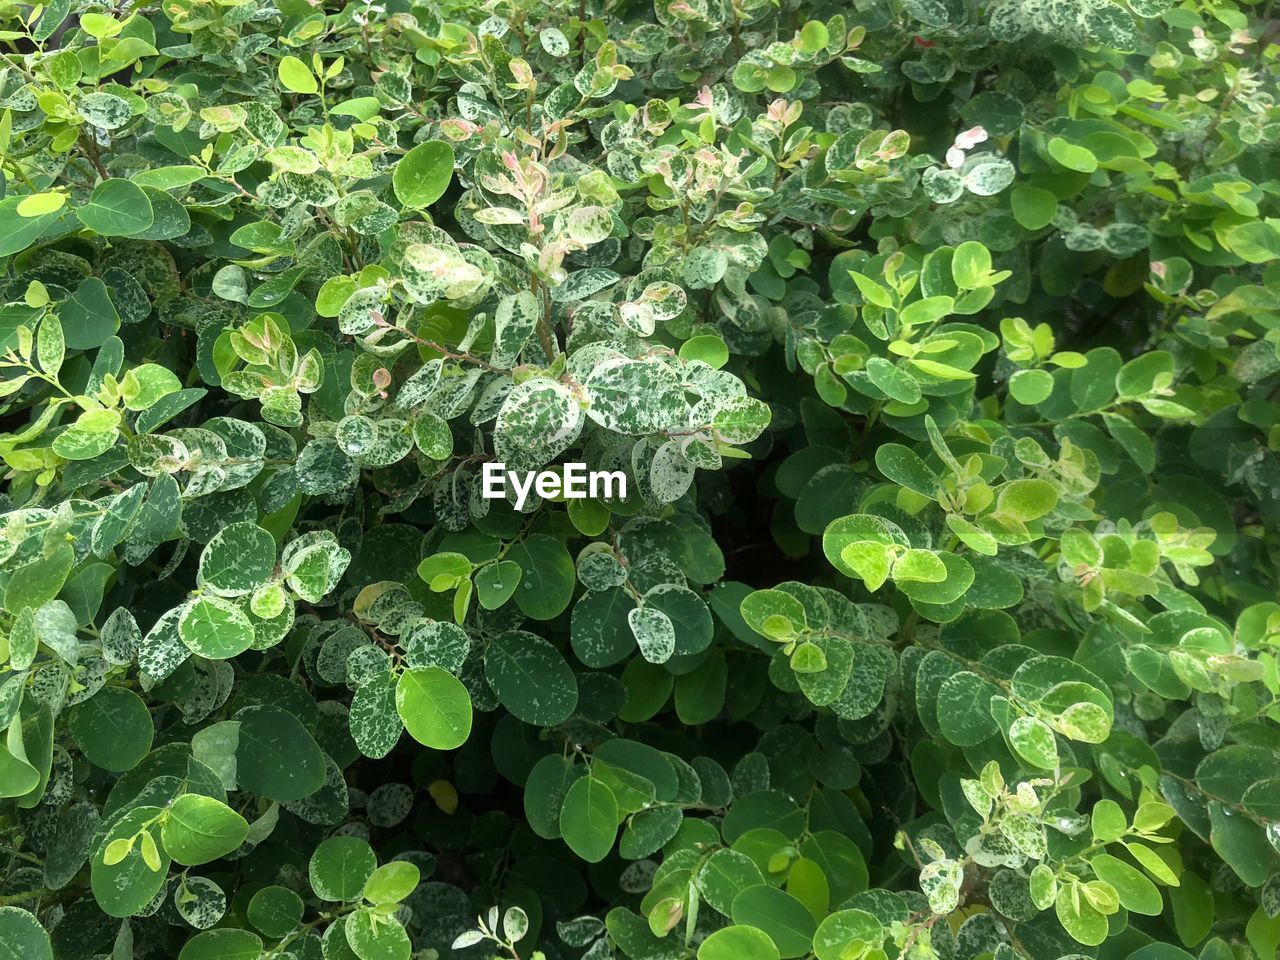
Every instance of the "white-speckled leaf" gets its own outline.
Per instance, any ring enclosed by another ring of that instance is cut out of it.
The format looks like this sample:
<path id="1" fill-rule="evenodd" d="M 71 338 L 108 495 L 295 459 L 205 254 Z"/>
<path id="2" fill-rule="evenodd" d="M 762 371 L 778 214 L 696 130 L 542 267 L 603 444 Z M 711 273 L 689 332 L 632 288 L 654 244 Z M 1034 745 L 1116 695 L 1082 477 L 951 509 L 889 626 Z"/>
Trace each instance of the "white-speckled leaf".
<path id="1" fill-rule="evenodd" d="M 651 663 L 660 664 L 669 660 L 675 650 L 676 637 L 674 625 L 668 616 L 657 608 L 646 606 L 638 606 L 628 612 L 627 620 L 643 657 Z"/>
<path id="2" fill-rule="evenodd" d="M 570 389 L 563 384 L 548 378 L 534 378 L 518 385 L 507 396 L 498 415 L 494 430 L 494 446 L 498 459 L 506 463 L 508 470 L 532 470 L 549 463 L 577 439 L 583 424 L 582 407 Z"/>
<path id="3" fill-rule="evenodd" d="M 385 757 L 397 743 L 403 731 L 403 724 L 396 710 L 396 675 L 388 671 L 379 675 L 360 686 L 352 700 L 349 724 L 352 736 L 362 753 L 375 759 Z"/>

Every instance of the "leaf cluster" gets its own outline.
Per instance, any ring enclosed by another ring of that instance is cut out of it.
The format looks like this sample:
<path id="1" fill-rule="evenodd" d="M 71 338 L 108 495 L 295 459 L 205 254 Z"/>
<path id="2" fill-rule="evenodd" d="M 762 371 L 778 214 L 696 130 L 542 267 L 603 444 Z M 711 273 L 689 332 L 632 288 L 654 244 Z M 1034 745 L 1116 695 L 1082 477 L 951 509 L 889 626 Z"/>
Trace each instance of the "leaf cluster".
<path id="1" fill-rule="evenodd" d="M 890 0 L 883 2 L 512 0 L 506 3 L 169 0 L 118 5 L 50 0 L 0 13 L 0 954 L 30 960 L 794 960 L 1272 960 L 1280 949 L 1280 122 L 1275 11 L 1233 0 Z M 483 470 L 537 471 L 571 462 L 626 478 L 625 496 L 486 499 Z"/>

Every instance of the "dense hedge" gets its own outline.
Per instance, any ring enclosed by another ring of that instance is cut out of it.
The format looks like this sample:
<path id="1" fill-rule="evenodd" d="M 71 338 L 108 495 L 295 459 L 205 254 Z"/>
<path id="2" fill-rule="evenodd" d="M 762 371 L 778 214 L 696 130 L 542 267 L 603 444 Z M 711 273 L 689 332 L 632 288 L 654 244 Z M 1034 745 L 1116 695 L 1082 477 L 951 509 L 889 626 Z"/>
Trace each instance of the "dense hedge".
<path id="1" fill-rule="evenodd" d="M 0 957 L 185 960 L 531 960 L 1059 960 L 1274 960 L 1280 941 L 1280 538 L 1280 115 L 1274 6 L 1227 0 L 658 0 L 385 1 L 140 0 L 128 3 L 3 4 L 0 160 L 0 456 Z M 482 469 L 495 460 L 521 472 L 574 461 L 627 476 L 626 499 L 485 499 Z"/>

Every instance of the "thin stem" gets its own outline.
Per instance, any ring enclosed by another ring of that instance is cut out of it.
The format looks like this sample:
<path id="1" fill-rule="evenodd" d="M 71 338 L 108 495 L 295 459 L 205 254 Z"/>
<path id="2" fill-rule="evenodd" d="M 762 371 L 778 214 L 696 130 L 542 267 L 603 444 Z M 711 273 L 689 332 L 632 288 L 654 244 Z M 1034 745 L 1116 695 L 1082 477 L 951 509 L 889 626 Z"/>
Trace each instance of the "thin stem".
<path id="1" fill-rule="evenodd" d="M 531 281 L 531 290 L 536 297 L 540 297 L 544 306 L 542 315 L 537 323 L 537 331 L 547 363 L 552 364 L 557 356 L 551 329 L 551 300 L 548 292 L 540 283 L 535 275 Z"/>

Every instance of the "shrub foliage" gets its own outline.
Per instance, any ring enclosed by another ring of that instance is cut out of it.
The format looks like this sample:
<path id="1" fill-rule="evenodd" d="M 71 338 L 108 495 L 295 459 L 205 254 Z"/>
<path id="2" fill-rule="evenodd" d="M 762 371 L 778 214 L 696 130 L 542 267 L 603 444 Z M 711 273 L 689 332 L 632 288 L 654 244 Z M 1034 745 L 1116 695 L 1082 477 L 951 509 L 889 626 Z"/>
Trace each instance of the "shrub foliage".
<path id="1" fill-rule="evenodd" d="M 1280 614 L 1274 577 L 1280 513 L 1280 170 L 1276 32 L 1261 9 L 1227 0 L 894 0 L 841 3 L 750 0 L 519 0 L 479 3 L 169 0 L 118 5 L 54 1 L 5 5 L 0 93 L 0 360 L 5 486 L 0 498 L 0 954 L 17 958 L 679 960 L 1189 960 L 1273 960 L 1280 940 Z M 481 471 L 492 460 L 526 471 L 574 461 L 627 476 L 625 499 L 485 499 Z"/>

